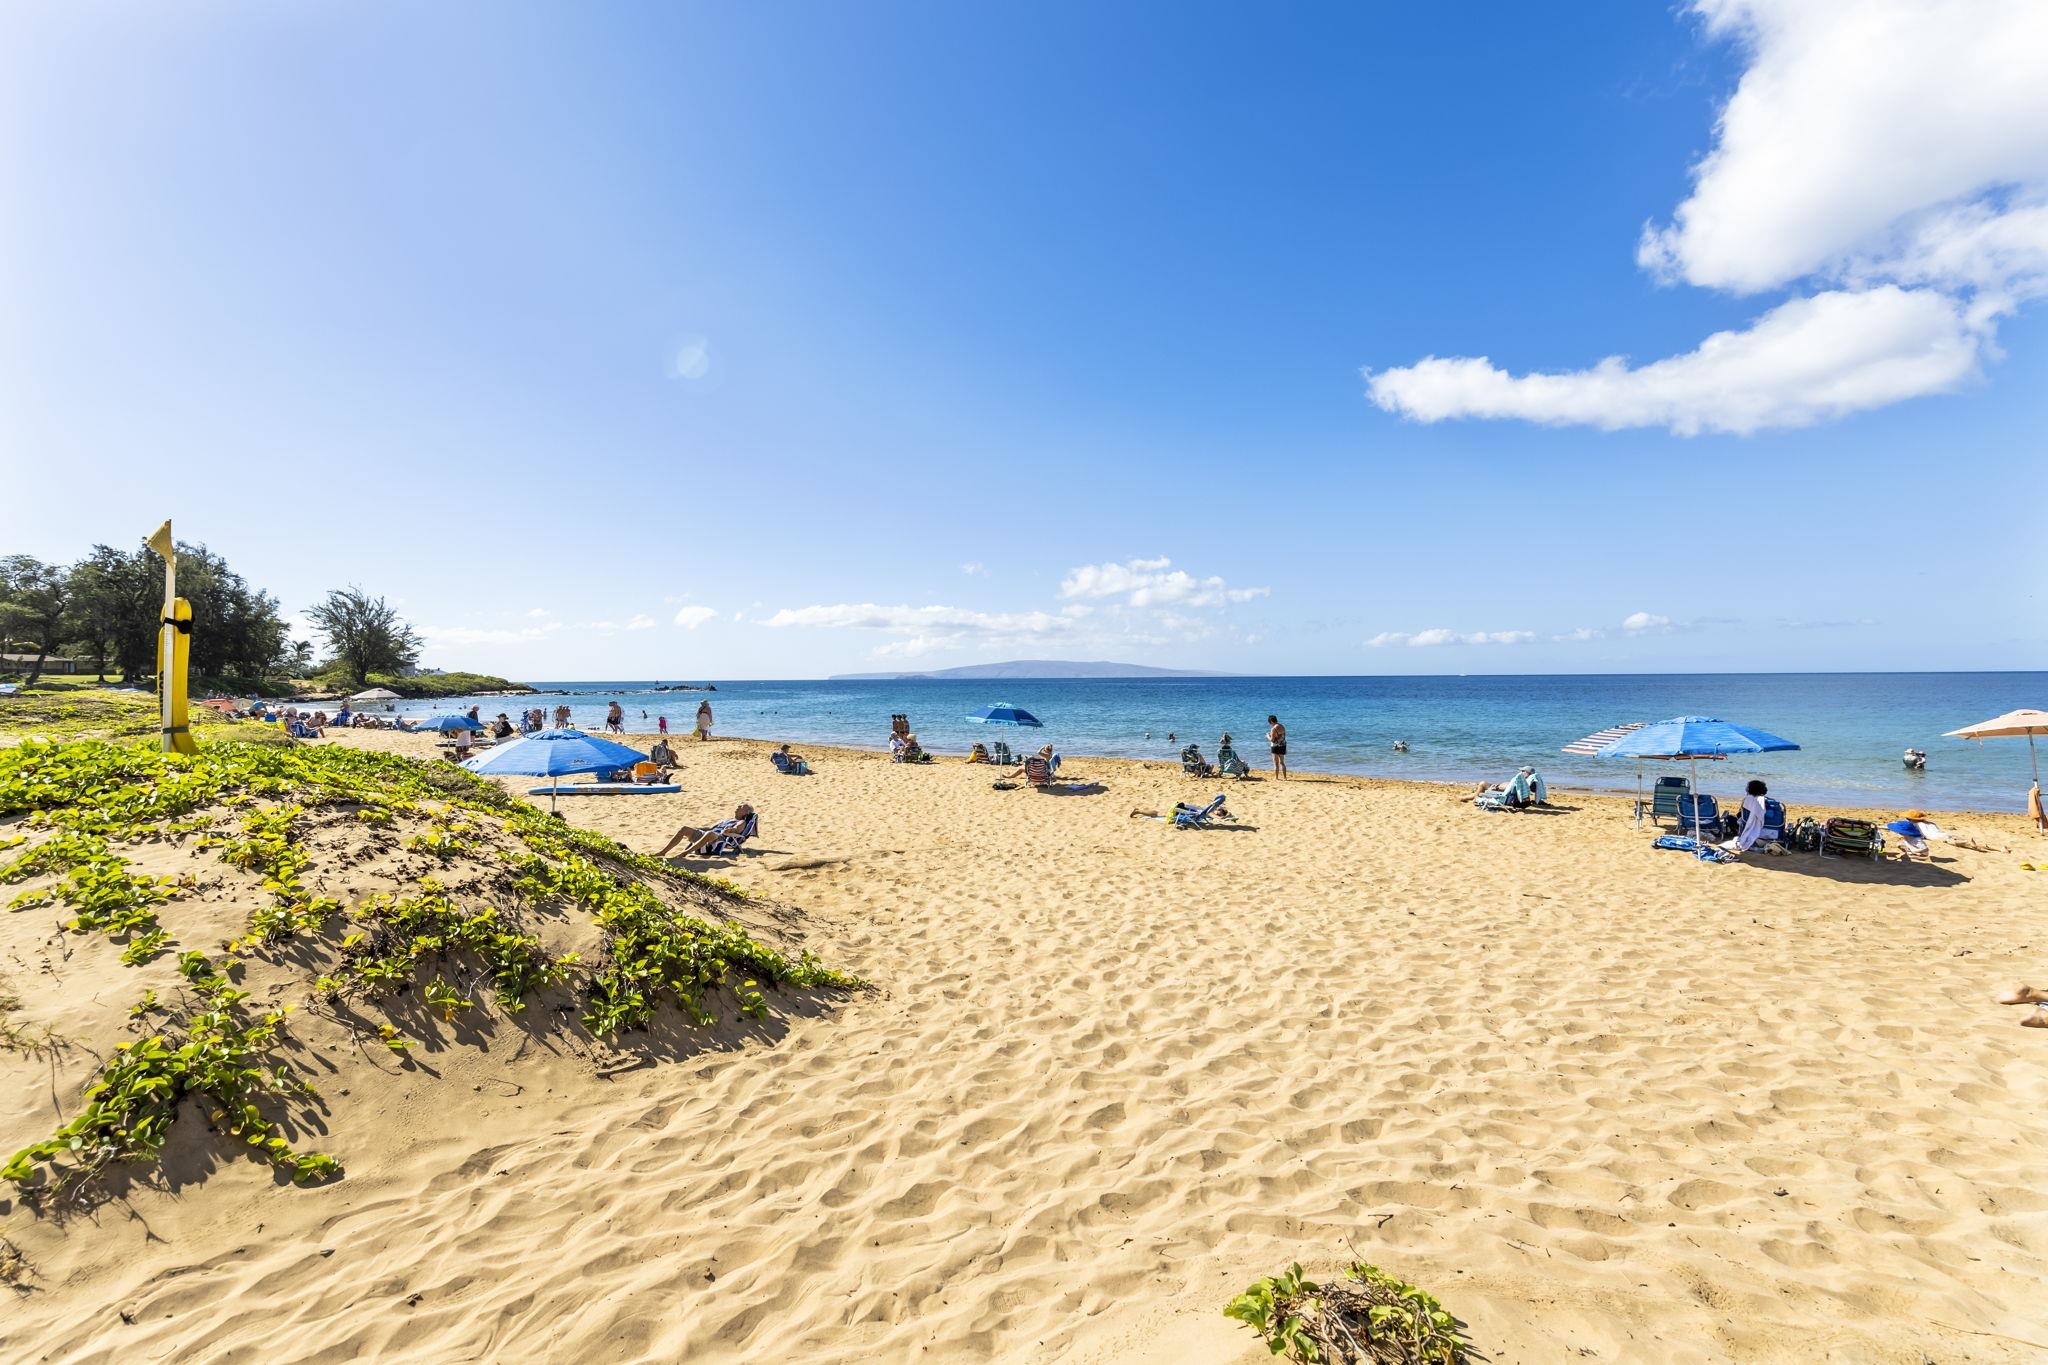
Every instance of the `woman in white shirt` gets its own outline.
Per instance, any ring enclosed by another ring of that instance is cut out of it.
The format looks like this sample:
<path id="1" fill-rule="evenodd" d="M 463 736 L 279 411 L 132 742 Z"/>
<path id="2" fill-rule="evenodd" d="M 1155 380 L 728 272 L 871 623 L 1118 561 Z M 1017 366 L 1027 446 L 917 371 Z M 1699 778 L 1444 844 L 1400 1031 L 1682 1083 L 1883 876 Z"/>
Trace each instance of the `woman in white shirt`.
<path id="1" fill-rule="evenodd" d="M 1741 804 L 1741 823 L 1736 836 L 1719 846 L 1726 851 L 1737 853 L 1747 852 L 1761 836 L 1766 820 L 1765 801 L 1768 786 L 1760 780 L 1751 780 L 1747 784 Z"/>

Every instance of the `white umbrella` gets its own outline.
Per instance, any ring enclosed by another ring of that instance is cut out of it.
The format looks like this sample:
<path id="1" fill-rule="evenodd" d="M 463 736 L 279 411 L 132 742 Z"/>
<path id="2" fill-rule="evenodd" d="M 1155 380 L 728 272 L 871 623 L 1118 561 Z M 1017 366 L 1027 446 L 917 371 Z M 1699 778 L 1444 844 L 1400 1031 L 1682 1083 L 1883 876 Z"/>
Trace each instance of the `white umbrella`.
<path id="1" fill-rule="evenodd" d="M 400 694 L 385 688 L 373 688 L 352 695 L 349 699 L 354 701 L 395 700 L 400 699 Z"/>
<path id="2" fill-rule="evenodd" d="M 1959 737 L 1979 740 L 1995 737 L 2024 737 L 2028 738 L 2035 785 L 2039 783 L 2038 753 L 2035 740 L 2035 735 L 2048 735 L 2048 713 L 2037 709 L 2023 708 L 1989 720 L 1946 733 L 1950 737 Z"/>

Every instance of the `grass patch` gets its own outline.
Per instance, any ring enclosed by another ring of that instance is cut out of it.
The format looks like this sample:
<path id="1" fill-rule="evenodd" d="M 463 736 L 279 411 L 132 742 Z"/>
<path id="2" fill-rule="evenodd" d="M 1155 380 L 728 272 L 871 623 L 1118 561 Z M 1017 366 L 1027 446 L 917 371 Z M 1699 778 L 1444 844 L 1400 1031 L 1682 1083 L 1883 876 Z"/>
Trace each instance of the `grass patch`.
<path id="1" fill-rule="evenodd" d="M 287 1135 L 317 1098 L 279 1046 L 291 1006 L 255 1008 L 238 982 L 248 962 L 290 970 L 307 988 L 307 1004 L 352 1028 L 372 1009 L 371 1042 L 402 1053 L 404 1005 L 420 1005 L 446 1023 L 476 1011 L 518 1014 L 540 991 L 566 992 L 585 1031 L 610 1039 L 647 1029 L 664 1006 L 701 1028 L 717 1023 L 716 1001 L 744 1019 L 768 1014 L 767 988 L 842 989 L 858 984 L 803 953 L 793 957 L 761 943 L 716 912 L 739 895 L 729 884 L 675 870 L 592 832 L 573 829 L 464 770 L 360 749 L 213 743 L 194 755 L 168 755 L 140 743 L 25 741 L 0 753 L 0 816 L 25 815 L 0 862 L 0 882 L 33 882 L 14 905 L 63 905 L 71 933 L 110 935 L 132 966 L 175 951 L 183 988 L 174 1002 L 149 991 L 129 1013 L 151 1031 L 113 1053 L 74 1118 L 0 1168 L 34 1202 L 89 1186 L 117 1162 L 154 1163 L 183 1100 L 195 1099 L 216 1128 L 305 1183 L 341 1174 L 333 1159 L 296 1150 Z M 212 851 L 221 864 L 261 878 L 261 895 L 242 932 L 217 957 L 179 943 L 158 912 L 194 882 L 136 874 L 122 849 L 153 840 Z M 325 829 L 373 827 L 375 848 L 436 869 L 349 904 L 309 890 L 309 824 Z M 587 915 L 602 948 L 590 959 L 548 950 L 536 928 L 543 913 Z M 457 896 L 442 878 L 456 873 L 473 889 Z"/>
<path id="2" fill-rule="evenodd" d="M 0 746 L 25 740 L 130 739 L 156 740 L 161 731 L 160 702 L 155 693 L 117 691 L 95 684 L 88 687 L 65 687 L 45 692 L 39 683 L 37 690 L 0 700 Z M 281 743 L 284 737 L 275 725 L 231 719 L 195 703 L 189 707 L 189 725 L 202 743 L 214 738 L 235 738 L 260 743 Z"/>
<path id="3" fill-rule="evenodd" d="M 1271 1353 L 1307 1365 L 1465 1365 L 1475 1357 L 1456 1320 L 1434 1296 L 1369 1264 L 1355 1261 L 1339 1281 L 1323 1285 L 1307 1280 L 1298 1262 L 1281 1275 L 1258 1280 L 1230 1302 L 1223 1312 L 1259 1333 Z"/>

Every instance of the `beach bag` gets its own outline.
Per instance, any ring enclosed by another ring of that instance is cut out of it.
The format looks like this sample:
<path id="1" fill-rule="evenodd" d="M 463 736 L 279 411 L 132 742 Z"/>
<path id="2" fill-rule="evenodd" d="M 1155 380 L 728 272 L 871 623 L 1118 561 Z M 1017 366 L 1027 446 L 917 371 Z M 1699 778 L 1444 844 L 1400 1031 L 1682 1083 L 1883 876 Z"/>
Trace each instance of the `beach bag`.
<path id="1" fill-rule="evenodd" d="M 1824 829 L 1818 821 L 1811 817 L 1803 817 L 1785 833 L 1785 842 L 1796 851 L 1808 853 L 1819 852 L 1824 835 Z"/>

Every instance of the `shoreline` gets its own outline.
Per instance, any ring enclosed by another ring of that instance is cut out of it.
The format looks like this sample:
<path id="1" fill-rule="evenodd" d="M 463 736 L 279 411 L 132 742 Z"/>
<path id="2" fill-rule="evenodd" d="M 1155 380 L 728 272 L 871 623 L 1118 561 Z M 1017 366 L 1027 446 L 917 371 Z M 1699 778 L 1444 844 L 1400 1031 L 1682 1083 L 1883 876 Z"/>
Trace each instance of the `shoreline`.
<path id="1" fill-rule="evenodd" d="M 1481 779 L 1476 776 L 1468 783 L 1424 778 L 1303 769 L 1292 771 L 1286 782 L 1355 786 L 1366 790 L 1383 785 L 1398 790 L 1430 790 L 1466 801 Z M 2025 820 L 2023 811 L 1824 804 L 1815 802 L 1785 802 L 1795 817 L 1808 813 L 1864 818 L 1897 819 L 1904 809 L 1917 809 L 1938 820 L 2000 819 Z M 763 757 L 784 742 L 806 757 L 813 753 L 874 758 L 887 756 L 887 748 L 765 738 L 756 736 L 715 734 L 705 745 L 727 744 L 760 747 Z M 1153 775 L 1182 776 L 1176 761 L 1060 751 L 1064 763 L 1081 762 L 1121 765 Z M 1551 792 L 1631 807 L 1636 798 L 1636 788 L 1593 787 L 1550 781 Z M 685 769 L 692 749 L 700 747 L 688 731 L 667 735 Z M 1284 786 L 1267 771 L 1254 770 L 1245 788 Z M 628 728 L 618 734 L 620 739 L 653 741 L 662 737 L 659 732 Z M 934 753 L 939 766 L 995 766 L 966 764 L 964 754 Z M 1225 793 L 1241 785 L 1235 778 L 1186 778 L 1191 783 L 1221 783 Z M 1720 795 L 1704 776 L 1700 787 L 1710 794 Z M 1511 770 L 1485 780 L 1500 781 L 1511 775 Z M 925 765 L 895 765 L 915 769 Z M 1646 817 L 1643 829 L 1652 829 Z"/>

